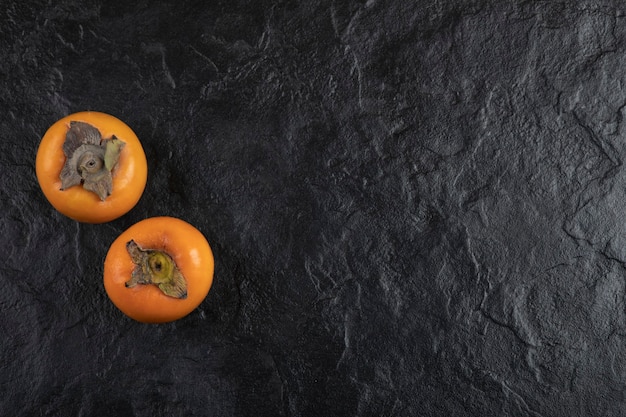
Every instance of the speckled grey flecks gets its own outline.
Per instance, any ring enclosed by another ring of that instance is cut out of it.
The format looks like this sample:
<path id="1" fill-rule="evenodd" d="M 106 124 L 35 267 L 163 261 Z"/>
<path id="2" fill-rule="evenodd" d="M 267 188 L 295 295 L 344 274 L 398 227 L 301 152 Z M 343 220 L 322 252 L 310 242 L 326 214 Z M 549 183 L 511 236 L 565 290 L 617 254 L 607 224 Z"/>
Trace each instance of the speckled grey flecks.
<path id="1" fill-rule="evenodd" d="M 0 254 L 0 415 L 43 416 L 623 416 L 626 409 L 626 328 L 624 282 L 626 255 L 626 181 L 622 162 L 626 153 L 626 6 L 613 1 L 548 2 L 426 1 L 184 1 L 172 6 L 147 2 L 7 1 L 0 8 L 0 135 Z M 144 145 L 149 162 L 149 184 L 140 202 L 128 215 L 105 225 L 77 224 L 54 211 L 38 188 L 33 163 L 41 135 L 57 119 L 83 109 L 112 113 L 133 128 Z M 197 226 L 211 242 L 216 258 L 215 283 L 207 299 L 188 317 L 167 325 L 143 325 L 126 318 L 108 301 L 101 282 L 102 263 L 110 242 L 132 223 L 154 215 L 177 216 Z"/>

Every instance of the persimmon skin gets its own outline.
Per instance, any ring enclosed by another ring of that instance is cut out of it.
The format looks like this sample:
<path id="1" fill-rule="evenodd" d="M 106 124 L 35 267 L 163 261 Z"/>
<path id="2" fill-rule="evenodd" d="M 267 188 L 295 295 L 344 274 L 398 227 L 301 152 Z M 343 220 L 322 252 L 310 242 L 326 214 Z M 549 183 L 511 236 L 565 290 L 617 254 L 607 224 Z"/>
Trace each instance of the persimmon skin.
<path id="1" fill-rule="evenodd" d="M 143 323 L 162 323 L 174 321 L 191 313 L 206 297 L 213 283 L 214 259 L 210 245 L 200 231 L 185 221 L 171 217 L 153 217 L 138 222 L 121 234 L 111 245 L 104 262 L 104 288 L 114 305 L 130 318 Z M 130 280 L 135 266 L 125 246 L 132 239 L 142 248 L 163 251 L 170 255 L 187 282 L 187 297 L 182 300 L 165 295 L 156 285 L 143 284 L 128 288 L 124 284 Z"/>
<path id="2" fill-rule="evenodd" d="M 36 156 L 36 173 L 39 184 L 45 196 L 54 208 L 68 217 L 83 223 L 104 223 L 115 219 L 127 213 L 136 205 L 144 191 L 147 179 L 147 162 L 143 148 L 135 133 L 125 123 L 111 115 L 99 112 L 88 111 L 71 114 L 55 122 L 42 137 Z M 78 121 L 90 124 L 99 130 L 103 138 L 110 138 L 113 134 L 125 143 L 118 162 L 112 171 L 113 179 L 112 193 L 103 201 L 94 193 L 85 189 L 81 186 L 74 186 L 62 191 L 60 174 L 66 159 L 63 150 L 63 144 L 71 121 Z"/>

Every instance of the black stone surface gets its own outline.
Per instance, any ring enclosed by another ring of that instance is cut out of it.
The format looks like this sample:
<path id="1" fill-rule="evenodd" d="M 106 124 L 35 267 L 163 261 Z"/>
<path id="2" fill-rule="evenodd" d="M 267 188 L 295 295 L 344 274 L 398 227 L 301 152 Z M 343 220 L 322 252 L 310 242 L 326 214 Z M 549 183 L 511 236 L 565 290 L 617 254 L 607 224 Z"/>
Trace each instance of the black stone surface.
<path id="1" fill-rule="evenodd" d="M 0 169 L 0 254 L 0 416 L 619 416 L 626 415 L 625 208 L 626 5 L 616 1 L 541 2 L 537 1 L 205 1 L 189 2 L 21 1 L 7 0 L 0 6 Z M 149 162 L 149 183 L 139 204 L 126 216 L 105 225 L 79 224 L 57 213 L 41 194 L 33 169 L 40 136 L 59 118 L 82 109 L 112 113 L 134 129 L 144 146 Z M 186 318 L 166 325 L 144 325 L 128 319 L 109 302 L 102 285 L 103 260 L 111 242 L 132 223 L 155 215 L 177 216 L 199 227 L 211 244 L 216 258 L 215 285 L 202 305 Z"/>

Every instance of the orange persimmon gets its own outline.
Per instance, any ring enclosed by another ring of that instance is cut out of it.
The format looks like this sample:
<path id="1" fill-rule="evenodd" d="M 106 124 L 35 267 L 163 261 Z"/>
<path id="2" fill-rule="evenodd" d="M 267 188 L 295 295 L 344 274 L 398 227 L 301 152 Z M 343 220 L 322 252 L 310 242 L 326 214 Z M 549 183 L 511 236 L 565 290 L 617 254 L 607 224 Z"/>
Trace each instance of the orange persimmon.
<path id="1" fill-rule="evenodd" d="M 173 321 L 188 315 L 206 298 L 212 284 L 214 268 L 214 258 L 208 242 L 200 231 L 185 221 L 171 217 L 153 217 L 138 222 L 121 234 L 111 245 L 104 263 L 104 287 L 113 304 L 126 315 L 140 322 L 149 323 L 160 323 Z"/>
<path id="2" fill-rule="evenodd" d="M 147 162 L 141 143 L 135 134 L 125 123 L 113 116 L 104 113 L 87 111 L 69 115 L 55 122 L 43 136 L 37 152 L 36 161 L 36 173 L 39 184 L 44 194 L 53 207 L 63 214 L 77 221 L 88 223 L 104 223 L 120 217 L 134 207 L 139 200 L 145 188 L 147 177 Z"/>

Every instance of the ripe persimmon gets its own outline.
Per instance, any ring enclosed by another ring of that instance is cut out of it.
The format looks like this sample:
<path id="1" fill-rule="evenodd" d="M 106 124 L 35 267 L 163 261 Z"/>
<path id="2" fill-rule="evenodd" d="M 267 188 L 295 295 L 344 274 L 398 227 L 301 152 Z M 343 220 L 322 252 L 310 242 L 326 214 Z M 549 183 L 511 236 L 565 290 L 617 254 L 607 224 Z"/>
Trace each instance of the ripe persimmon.
<path id="1" fill-rule="evenodd" d="M 103 223 L 118 218 L 134 207 L 139 200 L 145 188 L 147 177 L 147 162 L 141 143 L 135 134 L 124 122 L 108 114 L 88 111 L 69 115 L 55 122 L 42 137 L 36 156 L 36 173 L 39 184 L 44 194 L 53 207 L 63 214 L 77 221 L 88 223 Z"/>
<path id="2" fill-rule="evenodd" d="M 111 245 L 104 262 L 104 287 L 109 297 L 116 307 L 129 317 L 138 321 L 148 323 L 160 323 L 174 321 L 191 313 L 206 297 L 212 284 L 214 268 L 214 258 L 208 242 L 200 231 L 185 221 L 171 217 L 153 217 L 138 222 L 122 233 Z"/>

